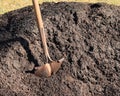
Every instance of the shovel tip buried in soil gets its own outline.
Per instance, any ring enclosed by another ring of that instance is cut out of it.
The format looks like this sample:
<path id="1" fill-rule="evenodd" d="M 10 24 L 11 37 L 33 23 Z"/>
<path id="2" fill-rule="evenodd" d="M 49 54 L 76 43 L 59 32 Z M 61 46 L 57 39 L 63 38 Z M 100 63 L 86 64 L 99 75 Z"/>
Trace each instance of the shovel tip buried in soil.
<path id="1" fill-rule="evenodd" d="M 42 77 L 49 77 L 53 74 L 54 74 L 60 69 L 61 65 L 64 60 L 64 58 L 61 59 L 57 61 L 53 61 L 49 63 L 47 63 L 44 65 L 37 67 L 35 67 L 35 72 L 33 73 L 37 76 Z"/>
<path id="2" fill-rule="evenodd" d="M 37 76 L 42 77 L 47 77 L 51 76 L 51 67 L 49 63 L 45 63 L 47 64 L 37 67 L 35 67 L 35 72 L 33 73 Z"/>

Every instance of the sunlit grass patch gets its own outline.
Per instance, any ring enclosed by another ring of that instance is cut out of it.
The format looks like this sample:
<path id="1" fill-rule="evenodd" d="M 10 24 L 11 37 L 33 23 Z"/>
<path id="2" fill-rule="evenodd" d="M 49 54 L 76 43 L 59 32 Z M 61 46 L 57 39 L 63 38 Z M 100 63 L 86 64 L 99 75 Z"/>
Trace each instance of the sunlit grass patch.
<path id="1" fill-rule="evenodd" d="M 9 11 L 21 8 L 25 6 L 32 5 L 32 0 L 0 0 L 0 14 L 2 14 Z M 70 2 L 74 1 L 75 2 L 88 2 L 92 3 L 99 2 L 105 2 L 111 4 L 120 5 L 120 1 L 118 0 L 39 0 L 39 4 L 40 3 L 44 2 L 42 1 L 47 2 L 58 2 L 63 1 Z"/>

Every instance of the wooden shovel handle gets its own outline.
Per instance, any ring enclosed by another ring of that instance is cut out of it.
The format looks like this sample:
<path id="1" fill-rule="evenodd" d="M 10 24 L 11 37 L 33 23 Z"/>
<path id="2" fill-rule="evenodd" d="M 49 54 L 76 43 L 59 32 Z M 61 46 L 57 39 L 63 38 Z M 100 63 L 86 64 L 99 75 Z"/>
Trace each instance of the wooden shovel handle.
<path id="1" fill-rule="evenodd" d="M 41 37 L 42 41 L 45 54 L 47 61 L 48 63 L 48 58 L 51 62 L 53 60 L 50 58 L 47 45 L 46 38 L 45 34 L 44 29 L 42 18 L 40 9 L 39 5 L 38 0 L 32 0 L 33 2 L 33 4 L 36 16 L 38 27 Z"/>

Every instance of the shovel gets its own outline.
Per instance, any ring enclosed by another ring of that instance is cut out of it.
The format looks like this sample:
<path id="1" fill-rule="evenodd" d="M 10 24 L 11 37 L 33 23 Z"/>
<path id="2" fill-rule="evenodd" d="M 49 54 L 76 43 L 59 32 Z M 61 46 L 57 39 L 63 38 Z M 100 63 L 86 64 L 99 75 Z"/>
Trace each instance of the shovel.
<path id="1" fill-rule="evenodd" d="M 37 76 L 42 77 L 47 77 L 51 76 L 51 75 L 56 73 L 59 69 L 60 68 L 62 63 L 64 60 L 64 58 L 59 59 L 61 60 L 54 61 L 52 60 L 49 54 L 48 49 L 46 38 L 46 35 L 45 35 L 43 23 L 40 9 L 39 5 L 38 0 L 32 0 L 33 2 L 34 9 L 35 11 L 36 19 L 38 27 L 38 29 L 40 33 L 42 41 L 42 43 L 46 59 L 46 63 L 45 64 L 41 66 L 35 67 L 35 72 L 33 73 Z"/>

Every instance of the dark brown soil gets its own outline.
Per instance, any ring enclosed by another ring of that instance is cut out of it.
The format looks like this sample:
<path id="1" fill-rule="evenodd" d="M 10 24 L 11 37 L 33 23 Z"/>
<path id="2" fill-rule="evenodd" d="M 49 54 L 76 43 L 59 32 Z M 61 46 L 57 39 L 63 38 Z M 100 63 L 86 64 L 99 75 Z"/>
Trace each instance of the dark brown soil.
<path id="1" fill-rule="evenodd" d="M 45 61 L 44 53 L 42 47 L 41 39 L 37 27 L 33 7 L 29 6 L 15 11 L 10 12 L 0 16 L 0 96 L 120 96 L 120 6 L 116 6 L 112 5 L 98 3 L 96 4 L 74 3 L 44 3 L 41 8 L 42 12 L 45 30 L 47 36 L 50 55 L 54 60 L 58 60 L 65 54 L 66 56 L 62 66 L 58 72 L 54 75 L 49 78 L 39 78 L 28 72 L 28 70 L 32 70 L 34 66 L 43 65 Z"/>

